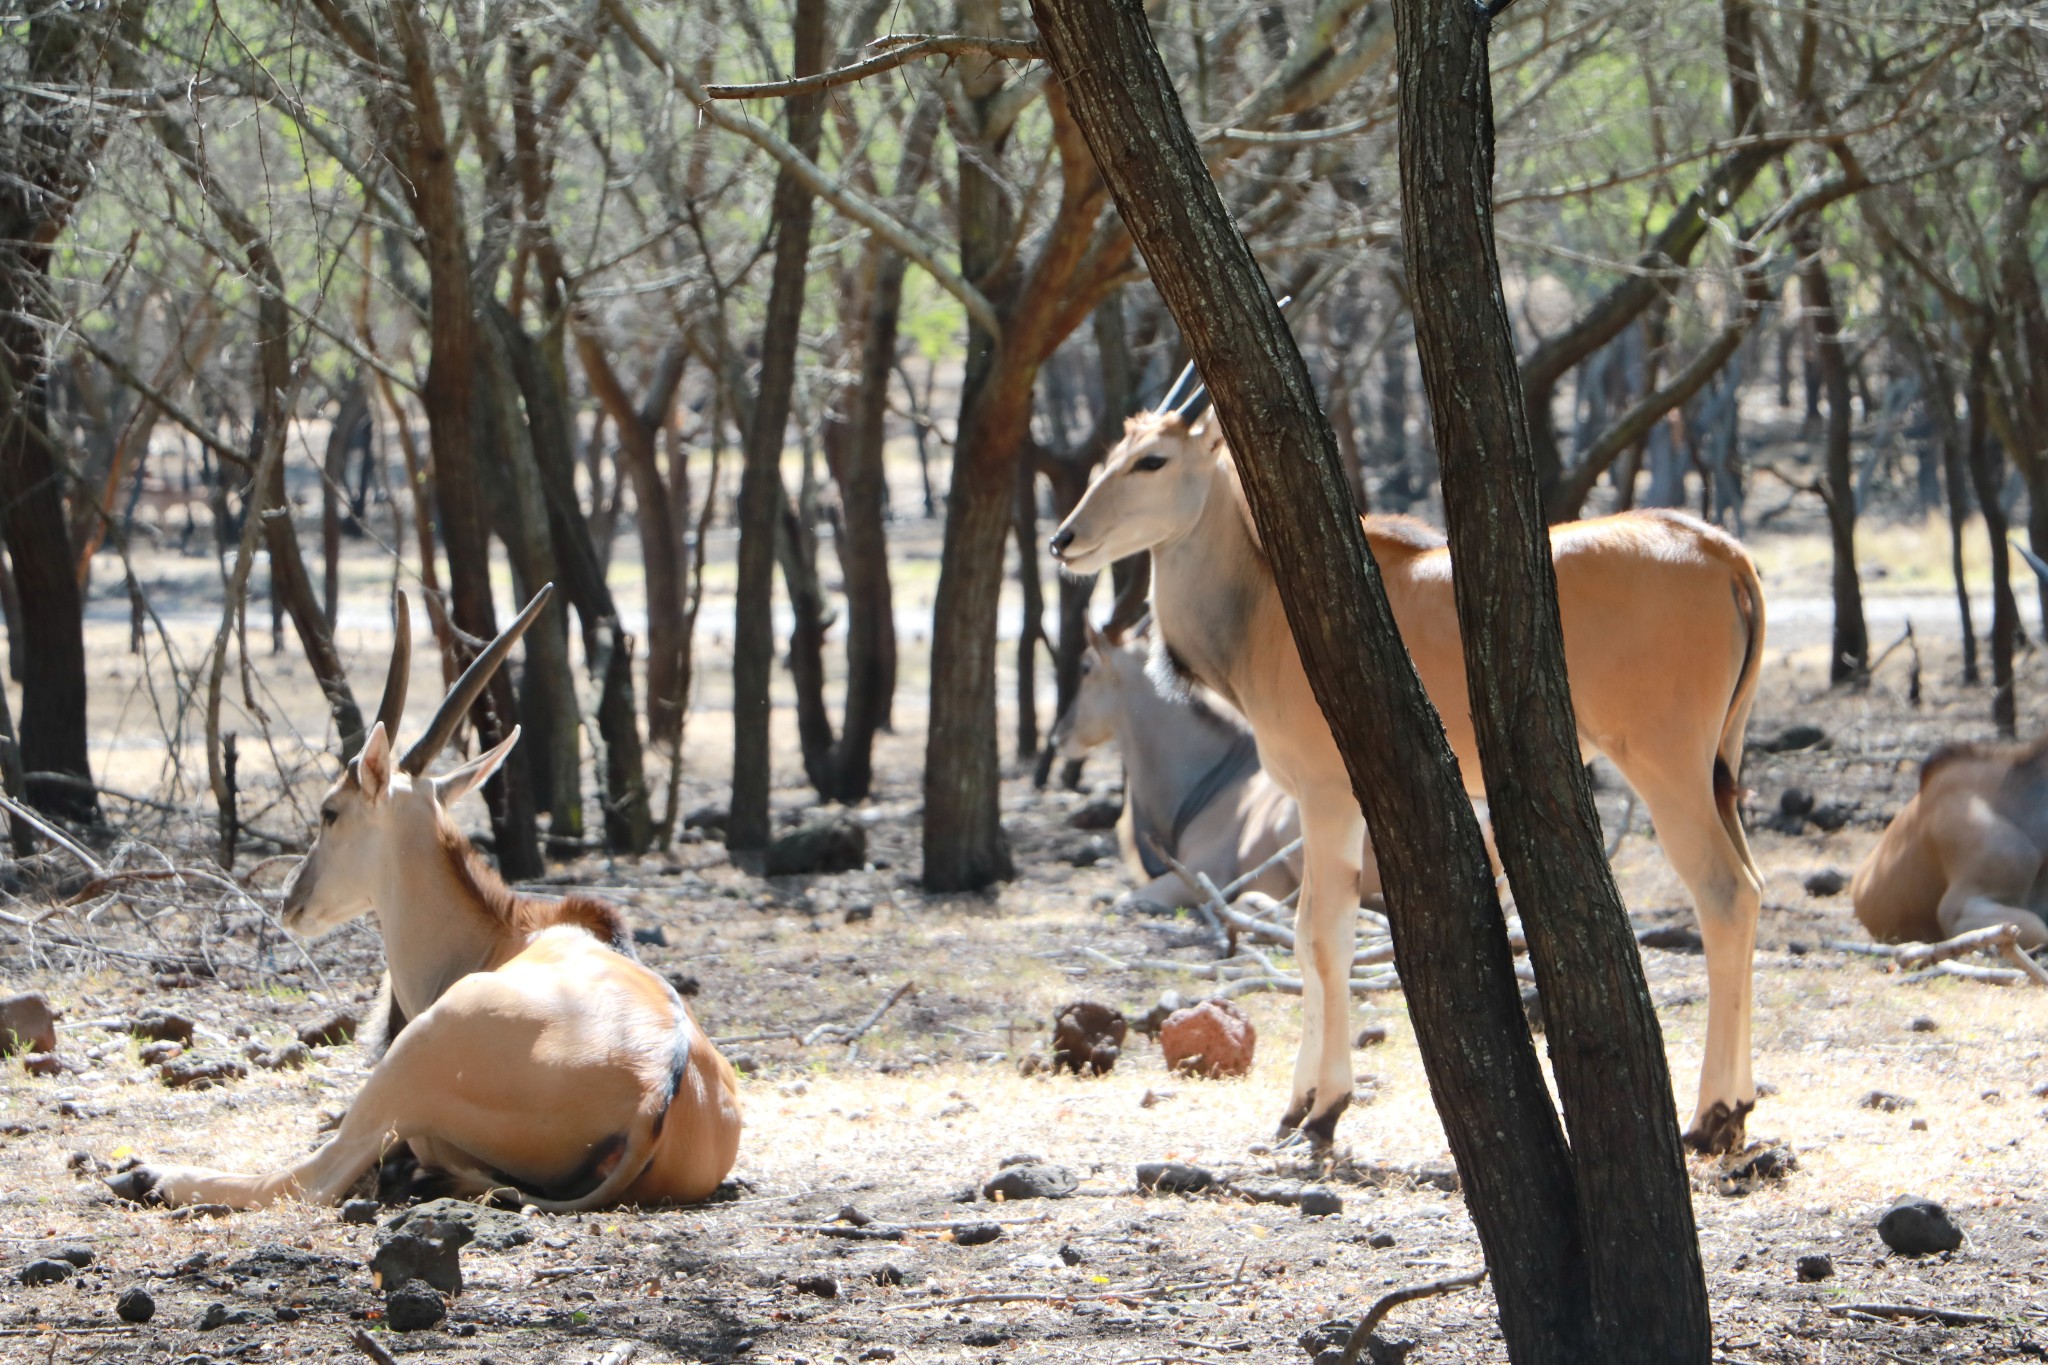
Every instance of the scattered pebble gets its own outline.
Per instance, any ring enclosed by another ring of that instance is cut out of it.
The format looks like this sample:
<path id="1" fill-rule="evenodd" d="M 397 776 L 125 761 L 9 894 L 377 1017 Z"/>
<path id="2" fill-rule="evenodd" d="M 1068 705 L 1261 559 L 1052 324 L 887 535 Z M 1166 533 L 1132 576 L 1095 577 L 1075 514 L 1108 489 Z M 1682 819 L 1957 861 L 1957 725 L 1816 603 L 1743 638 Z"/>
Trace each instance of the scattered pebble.
<path id="1" fill-rule="evenodd" d="M 338 1046 L 349 1042 L 356 1036 L 359 1025 L 357 1017 L 350 1012 L 339 1012 L 324 1019 L 300 1028 L 297 1035 L 298 1041 L 310 1048 L 318 1046 Z"/>
<path id="2" fill-rule="evenodd" d="M 794 1288 L 800 1293 L 828 1299 L 838 1299 L 840 1291 L 839 1281 L 832 1276 L 825 1274 L 816 1274 L 800 1277 L 793 1282 Z"/>
<path id="3" fill-rule="evenodd" d="M 56 1249 L 52 1254 L 55 1258 L 66 1262 L 77 1268 L 83 1269 L 92 1265 L 96 1258 L 95 1252 L 89 1247 L 81 1244 L 69 1244 Z"/>
<path id="4" fill-rule="evenodd" d="M 1071 1196 L 1078 1187 L 1078 1180 L 1067 1168 L 1047 1163 L 1030 1161 L 1006 1166 L 982 1185 L 981 1196 L 987 1199 L 1017 1200 L 1039 1198 L 1059 1199 Z"/>
<path id="5" fill-rule="evenodd" d="M 1839 869 L 1827 868 L 1815 872 L 1806 877 L 1803 882 L 1804 887 L 1809 895 L 1822 898 L 1838 895 L 1848 884 L 1848 879 Z"/>
<path id="6" fill-rule="evenodd" d="M 394 1332 L 411 1332 L 429 1329 L 444 1321 L 447 1313 L 446 1304 L 434 1288 L 416 1279 L 408 1279 L 386 1294 L 385 1305 L 386 1322 Z"/>
<path id="7" fill-rule="evenodd" d="M 54 1052 L 44 1051 L 29 1054 L 24 1060 L 24 1068 L 29 1075 L 41 1077 L 54 1077 L 64 1074 L 68 1069 L 64 1059 Z"/>
<path id="8" fill-rule="evenodd" d="M 156 1306 L 153 1296 L 140 1287 L 130 1287 L 119 1296 L 116 1306 L 116 1314 L 124 1322 L 137 1325 L 148 1322 L 154 1315 Z"/>
<path id="9" fill-rule="evenodd" d="M 1877 1230 L 1885 1245 L 1901 1255 L 1918 1255 L 1954 1251 L 1962 1245 L 1963 1235 L 1941 1204 L 1923 1197 L 1904 1195 L 1879 1218 Z"/>
<path id="10" fill-rule="evenodd" d="M 368 1265 L 379 1287 L 402 1286 L 409 1280 L 419 1280 L 451 1295 L 462 1293 L 463 1283 L 459 1252 L 475 1235 L 470 1227 L 462 1223 L 417 1220 L 412 1231 L 385 1235 Z"/>
<path id="11" fill-rule="evenodd" d="M 1915 1105 L 1915 1101 L 1893 1093 L 1875 1089 L 1868 1092 L 1858 1100 L 1858 1107 L 1888 1113 L 1896 1112 Z"/>
<path id="12" fill-rule="evenodd" d="M 1299 1205 L 1301 1215 L 1309 1217 L 1323 1217 L 1341 1214 L 1345 1205 L 1342 1198 L 1332 1190 L 1317 1188 L 1303 1191 Z"/>
<path id="13" fill-rule="evenodd" d="M 386 1233 L 416 1233 L 432 1235 L 438 1226 L 457 1224 L 468 1229 L 475 1247 L 484 1251 L 501 1252 L 533 1241 L 536 1236 L 535 1222 L 516 1213 L 464 1200 L 440 1198 L 401 1211 L 384 1224 Z"/>
<path id="14" fill-rule="evenodd" d="M 1930 1033 L 1938 1031 L 1939 1023 L 1931 1017 L 1923 1015 L 1912 1018 L 1907 1025 L 1909 1031 L 1917 1033 Z"/>
<path id="15" fill-rule="evenodd" d="M 226 1303 L 217 1301 L 208 1305 L 203 1311 L 196 1325 L 199 1331 L 212 1331 L 224 1326 L 250 1324 L 259 1321 L 259 1315 L 251 1309 L 231 1309 Z"/>
<path id="16" fill-rule="evenodd" d="M 146 1067 L 160 1066 L 180 1056 L 184 1050 L 183 1044 L 175 1041 L 161 1040 L 144 1044 L 138 1051 L 138 1056 L 142 1065 Z"/>
<path id="17" fill-rule="evenodd" d="M 160 1078 L 166 1087 L 204 1090 L 227 1081 L 241 1079 L 247 1076 L 247 1066 L 234 1058 L 180 1058 L 163 1064 L 158 1069 Z"/>
<path id="18" fill-rule="evenodd" d="M 1922 1118 L 1914 1118 L 1909 1123 L 1909 1131 L 1918 1132 L 1923 1132 L 1928 1131 L 1928 1124 L 1926 1119 Z"/>
<path id="19" fill-rule="evenodd" d="M 1803 1283 L 1814 1283 L 1830 1278 L 1836 1274 L 1835 1267 L 1831 1257 L 1825 1254 L 1815 1253 L 1800 1256 L 1796 1263 L 1796 1272 L 1798 1280 Z"/>
<path id="20" fill-rule="evenodd" d="M 1372 1025 L 1361 1030 L 1354 1041 L 1354 1048 L 1361 1049 L 1380 1045 L 1386 1042 L 1388 1035 L 1386 1027 L 1379 1025 Z"/>
<path id="21" fill-rule="evenodd" d="M 358 1225 L 367 1225 L 376 1222 L 381 1207 L 375 1199 L 352 1199 L 343 1203 L 340 1210 L 340 1217 L 345 1224 Z"/>
<path id="22" fill-rule="evenodd" d="M 1122 816 L 1123 802 L 1120 795 L 1104 795 L 1092 798 L 1067 816 L 1066 824 L 1073 829 L 1088 831 L 1106 831 L 1114 828 Z"/>
<path id="23" fill-rule="evenodd" d="M 301 1069 L 311 1060 L 311 1049 L 303 1042 L 295 1039 L 273 1048 L 266 1048 L 259 1044 L 251 1044 L 247 1050 L 247 1055 L 256 1066 L 268 1070 Z"/>
<path id="24" fill-rule="evenodd" d="M 1397 1243 L 1395 1235 L 1390 1232 L 1381 1231 L 1373 1233 L 1368 1239 L 1368 1246 L 1377 1249 L 1386 1249 L 1394 1247 Z"/>
<path id="25" fill-rule="evenodd" d="M 961 1225 L 953 1229 L 953 1240 L 956 1244 L 964 1246 L 977 1246 L 995 1242 L 1004 1236 L 1003 1228 L 999 1224 L 991 1222 L 980 1222 Z"/>
<path id="26" fill-rule="evenodd" d="M 183 1044 L 191 1043 L 195 1026 L 191 1019 L 162 1009 L 152 1008 L 140 1012 L 127 1022 L 126 1028 L 131 1035 L 151 1041 L 171 1041 Z"/>

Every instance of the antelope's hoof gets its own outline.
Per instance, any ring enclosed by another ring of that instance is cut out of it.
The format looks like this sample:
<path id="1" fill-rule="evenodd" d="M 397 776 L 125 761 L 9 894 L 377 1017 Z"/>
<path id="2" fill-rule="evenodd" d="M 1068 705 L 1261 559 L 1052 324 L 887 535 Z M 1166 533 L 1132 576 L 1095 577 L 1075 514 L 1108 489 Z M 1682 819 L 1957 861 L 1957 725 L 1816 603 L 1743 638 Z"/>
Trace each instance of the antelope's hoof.
<path id="1" fill-rule="evenodd" d="M 160 1190 L 161 1175 L 149 1166 L 140 1166 L 108 1178 L 104 1181 L 114 1195 L 123 1200 L 146 1206 L 158 1206 L 165 1203 Z"/>
<path id="2" fill-rule="evenodd" d="M 1292 1101 L 1277 1125 L 1274 1136 L 1278 1145 L 1288 1145 L 1299 1139 L 1299 1129 L 1314 1105 L 1315 1092 L 1313 1087 L 1302 1096 Z"/>
<path id="3" fill-rule="evenodd" d="M 1352 1101 L 1348 1092 L 1326 1110 L 1309 1118 L 1300 1127 L 1300 1132 L 1309 1142 L 1313 1151 L 1319 1155 L 1325 1154 L 1334 1148 L 1336 1127 L 1340 1117 Z"/>
<path id="4" fill-rule="evenodd" d="M 1684 1145 L 1696 1152 L 1707 1155 L 1721 1155 L 1740 1149 L 1746 1140 L 1746 1118 L 1755 1106 L 1753 1100 L 1739 1102 L 1732 1108 L 1724 1101 L 1715 1101 L 1683 1136 Z"/>

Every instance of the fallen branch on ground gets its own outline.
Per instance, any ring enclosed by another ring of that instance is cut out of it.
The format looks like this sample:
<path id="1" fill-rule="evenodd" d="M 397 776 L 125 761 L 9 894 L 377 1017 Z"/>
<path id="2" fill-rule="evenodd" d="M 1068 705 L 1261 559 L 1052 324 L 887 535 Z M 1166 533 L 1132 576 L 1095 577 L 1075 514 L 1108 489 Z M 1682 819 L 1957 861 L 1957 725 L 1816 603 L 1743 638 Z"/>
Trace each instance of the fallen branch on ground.
<path id="1" fill-rule="evenodd" d="M 1488 1272 L 1483 1268 L 1466 1274 L 1398 1288 L 1381 1297 L 1371 1308 L 1353 1331 L 1344 1348 L 1339 1365 L 1355 1365 L 1374 1329 L 1396 1307 L 1413 1300 L 1442 1294 L 1481 1283 Z"/>
<path id="2" fill-rule="evenodd" d="M 396 1365 L 394 1357 L 363 1328 L 359 1327 L 354 1330 L 350 1339 L 352 1345 L 378 1365 Z"/>
<path id="3" fill-rule="evenodd" d="M 1828 1309 L 1829 1315 L 1840 1316 L 1855 1314 L 1878 1318 L 1936 1321 L 1945 1326 L 1973 1326 L 1999 1323 L 2002 1319 L 1995 1315 L 1902 1304 L 1872 1303 L 1830 1305 Z"/>
<path id="4" fill-rule="evenodd" d="M 919 1303 L 908 1303 L 898 1306 L 902 1310 L 932 1310 L 979 1304 L 1032 1302 L 1047 1303 L 1136 1302 L 1179 1294 L 1229 1286 L 1235 1282 L 1229 1278 L 1160 1286 L 1154 1288 L 1078 1295 L 1049 1292 L 981 1293 Z"/>
<path id="5" fill-rule="evenodd" d="M 2048 987 L 2048 972 L 2018 945 L 2018 928 L 2007 922 L 1969 931 L 1938 943 L 1872 944 L 1825 939 L 1823 946 L 1834 950 L 1887 959 L 1904 969 L 1927 968 L 1976 951 L 1992 951 L 2004 957 L 2036 984 Z M 1982 969 L 1953 969 L 1940 974 L 1957 975 L 2004 984 L 2007 979 L 2003 973 L 1993 976 L 1979 975 Z M 1927 979 L 1931 973 L 1917 973 L 1904 979 Z"/>

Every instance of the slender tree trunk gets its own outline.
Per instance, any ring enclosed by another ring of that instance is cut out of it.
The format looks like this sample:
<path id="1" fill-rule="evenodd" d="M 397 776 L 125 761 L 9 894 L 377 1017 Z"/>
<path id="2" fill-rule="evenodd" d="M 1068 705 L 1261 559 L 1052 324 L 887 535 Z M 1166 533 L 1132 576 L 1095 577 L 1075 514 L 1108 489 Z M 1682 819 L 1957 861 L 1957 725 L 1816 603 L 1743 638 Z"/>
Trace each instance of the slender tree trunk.
<path id="1" fill-rule="evenodd" d="M 2009 528 L 2001 496 L 2005 462 L 1992 445 L 1988 427 L 1989 342 L 1981 341 L 1975 347 L 1966 391 L 1967 417 L 1966 440 L 1967 458 L 1977 501 L 1985 522 L 1993 581 L 1993 611 L 1991 631 L 1993 718 L 2000 734 L 2009 738 L 2016 735 L 2016 694 L 2013 658 L 2018 635 L 2018 606 L 2011 582 Z"/>
<path id="2" fill-rule="evenodd" d="M 788 417 L 812 217 L 812 194 L 786 167 L 778 172 L 772 208 L 776 240 L 773 275 L 762 335 L 760 376 L 752 420 L 747 430 L 739 509 L 740 533 L 733 683 L 734 752 L 732 798 L 725 841 L 731 850 L 764 848 L 770 837 L 770 675 L 772 663 L 772 585 L 777 517 L 787 497 L 780 483 L 779 460 Z M 824 69 L 826 0 L 796 0 L 793 76 L 804 76 Z M 788 99 L 789 141 L 806 156 L 815 156 L 820 138 L 822 97 L 812 94 Z"/>
<path id="3" fill-rule="evenodd" d="M 1033 762 L 1038 750 L 1038 718 L 1036 704 L 1036 662 L 1038 646 L 1043 636 L 1044 594 L 1038 554 L 1036 473 L 1030 460 L 1019 460 L 1013 525 L 1022 607 L 1017 648 L 1016 709 L 1016 752 L 1019 763 Z"/>
<path id="4" fill-rule="evenodd" d="M 1049 59 L 1161 293 L 1172 308 L 1214 394 L 1305 665 L 1374 830 L 1408 999 L 1428 1072 L 1491 1268 L 1511 1356 L 1519 1362 L 1707 1358 L 1704 1300 L 1694 1259 L 1691 1283 L 1659 1271 L 1673 1258 L 1661 1247 L 1643 1277 L 1649 1285 L 1681 1281 L 1682 1303 L 1641 1306 L 1643 1339 L 1668 1349 L 1672 1317 L 1685 1320 L 1680 1350 L 1655 1356 L 1644 1344 L 1610 1351 L 1597 1321 L 1572 1165 L 1526 1029 L 1479 829 L 1439 723 L 1406 655 L 1357 519 L 1332 432 L 1317 411 L 1312 384 L 1284 322 L 1208 176 L 1155 50 L 1140 0 L 1033 0 Z M 1434 194 L 1464 199 L 1462 216 L 1432 220 L 1456 235 L 1420 257 L 1411 225 L 1410 260 L 1456 255 L 1453 273 L 1481 272 L 1494 299 L 1490 390 L 1477 401 L 1493 415 L 1514 393 L 1508 355 L 1486 222 L 1485 45 L 1467 6 L 1440 8 L 1450 33 L 1432 38 L 1413 5 L 1397 8 L 1404 74 L 1404 177 L 1424 174 L 1412 161 L 1418 150 L 1459 175 L 1434 183 Z M 1649 1222 L 1672 1216 L 1670 1186 L 1689 1221 L 1667 1079 L 1635 1119 L 1671 1157 L 1652 1177 Z M 1542 522 L 1524 437 L 1498 453 L 1525 484 L 1513 503 L 1524 539 L 1542 542 Z M 1580 989 L 1647 1013 L 1638 967 L 1596 956 L 1603 983 L 1637 973 L 1634 988 Z M 1632 1228 L 1646 1215 L 1607 1208 L 1592 1223 L 1624 1239 L 1601 1263 L 1644 1251 Z M 1611 1040 L 1618 1052 L 1662 1061 L 1651 1036 Z M 1554 739 L 1564 680 L 1559 658 L 1547 690 Z M 1595 1182 L 1600 1195 L 1641 1172 L 1624 1163 Z M 1623 920 L 1600 940 L 1634 951 Z M 1589 1124 L 1589 1149 L 1621 1157 L 1632 1144 L 1602 1146 Z M 1417 101 L 1433 106 L 1428 128 L 1411 127 Z M 1545 612 L 1553 659 L 1558 652 L 1554 599 Z M 1583 820 L 1590 808 L 1582 787 L 1566 794 Z M 1413 214 L 1419 187 L 1411 182 L 1405 198 Z"/>
<path id="5" fill-rule="evenodd" d="M 1904 317 L 1894 333 L 1919 384 L 1923 403 L 1938 443 L 1949 530 L 1951 572 L 1956 593 L 1963 653 L 1963 683 L 1974 688 L 1981 683 L 1976 630 L 1964 569 L 1964 545 L 1971 500 L 1965 441 L 1957 420 L 1953 379 L 1932 351 L 1916 319 Z"/>
<path id="6" fill-rule="evenodd" d="M 1831 683 L 1860 680 L 1867 672 L 1869 649 L 1856 562 L 1855 537 L 1857 514 L 1851 458 L 1851 390 L 1847 360 L 1817 229 L 1806 224 L 1794 236 L 1801 260 L 1800 273 L 1803 301 L 1815 332 L 1818 361 L 1827 397 L 1824 485 L 1832 545 L 1832 578 L 1835 614 L 1830 669 Z"/>
<path id="7" fill-rule="evenodd" d="M 368 388 L 359 376 L 352 378 L 345 389 L 330 430 L 323 461 L 322 498 L 323 618 L 330 637 L 335 627 L 340 593 L 340 568 L 347 458 L 357 434 L 369 420 Z"/>

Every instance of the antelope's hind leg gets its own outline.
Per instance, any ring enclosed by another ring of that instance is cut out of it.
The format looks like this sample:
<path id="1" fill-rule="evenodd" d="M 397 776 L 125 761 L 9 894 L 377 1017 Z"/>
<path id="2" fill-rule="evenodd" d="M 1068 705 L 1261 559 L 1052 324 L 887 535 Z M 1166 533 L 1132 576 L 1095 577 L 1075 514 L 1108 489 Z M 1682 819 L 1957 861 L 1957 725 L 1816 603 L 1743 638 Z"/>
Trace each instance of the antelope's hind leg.
<path id="1" fill-rule="evenodd" d="M 1284 1130 L 1297 1129 L 1319 1151 L 1333 1146 L 1336 1123 L 1351 1101 L 1353 1086 L 1349 1040 L 1350 971 L 1354 948 L 1361 857 L 1365 844 L 1365 824 L 1347 788 L 1326 799 L 1301 801 L 1304 841 L 1304 868 L 1296 924 L 1296 955 L 1303 983 L 1303 1033 L 1289 1106 L 1282 1122 Z"/>

